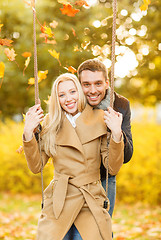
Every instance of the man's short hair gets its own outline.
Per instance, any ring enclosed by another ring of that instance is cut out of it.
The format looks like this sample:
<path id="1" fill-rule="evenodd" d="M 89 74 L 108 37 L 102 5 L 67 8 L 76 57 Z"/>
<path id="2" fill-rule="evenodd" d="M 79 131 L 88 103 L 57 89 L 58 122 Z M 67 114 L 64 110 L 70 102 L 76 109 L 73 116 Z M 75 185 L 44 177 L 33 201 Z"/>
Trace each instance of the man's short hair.
<path id="1" fill-rule="evenodd" d="M 82 71 L 87 70 L 91 71 L 93 72 L 98 71 L 102 72 L 105 79 L 106 81 L 108 77 L 108 74 L 106 66 L 99 60 L 95 58 L 96 59 L 89 59 L 80 64 L 77 71 L 78 77 L 80 82 L 81 73 Z"/>

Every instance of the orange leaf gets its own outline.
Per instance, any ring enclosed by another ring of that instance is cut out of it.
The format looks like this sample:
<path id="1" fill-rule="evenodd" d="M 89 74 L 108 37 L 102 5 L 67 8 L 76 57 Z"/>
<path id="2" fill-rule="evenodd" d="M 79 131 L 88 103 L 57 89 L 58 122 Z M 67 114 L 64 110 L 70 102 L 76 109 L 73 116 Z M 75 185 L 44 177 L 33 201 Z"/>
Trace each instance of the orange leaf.
<path id="1" fill-rule="evenodd" d="M 73 74 L 77 72 L 77 71 L 74 67 L 70 66 L 68 68 L 64 67 L 64 68 Z"/>
<path id="2" fill-rule="evenodd" d="M 21 54 L 23 55 L 22 56 L 26 58 L 31 57 L 32 56 L 31 52 L 25 52 Z"/>
<path id="3" fill-rule="evenodd" d="M 17 54 L 15 54 L 15 51 L 12 47 L 11 51 L 9 48 L 5 48 L 4 52 L 8 58 L 9 61 L 15 61 L 15 58 Z"/>
<path id="4" fill-rule="evenodd" d="M 76 36 L 76 33 L 74 29 L 72 28 L 73 35 Z"/>
<path id="5" fill-rule="evenodd" d="M 71 8 L 73 7 L 69 4 L 67 5 L 63 5 L 63 8 L 60 8 L 60 9 L 62 13 L 62 14 L 72 17 L 74 17 L 76 14 L 77 13 L 81 10 L 77 9 Z"/>
<path id="6" fill-rule="evenodd" d="M 14 41 L 7 39 L 0 39 L 0 45 L 4 46 L 8 46 L 8 47 L 13 45 L 10 44 Z"/>
<path id="7" fill-rule="evenodd" d="M 85 0 L 77 0 L 75 3 L 75 5 L 82 6 L 84 5 L 88 7 L 89 6 Z"/>

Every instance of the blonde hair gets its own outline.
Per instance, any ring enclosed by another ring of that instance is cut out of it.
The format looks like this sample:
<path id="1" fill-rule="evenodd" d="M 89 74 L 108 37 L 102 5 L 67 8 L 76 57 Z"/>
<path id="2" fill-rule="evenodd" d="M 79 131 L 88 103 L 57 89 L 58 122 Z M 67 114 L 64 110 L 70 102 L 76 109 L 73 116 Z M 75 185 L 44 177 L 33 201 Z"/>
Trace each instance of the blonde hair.
<path id="1" fill-rule="evenodd" d="M 78 112 L 82 112 L 85 107 L 86 102 L 86 98 L 85 97 L 79 81 L 77 77 L 73 74 L 69 73 L 64 73 L 66 74 L 62 74 L 54 81 L 51 92 L 51 96 L 49 102 L 49 112 L 46 117 L 43 124 L 44 126 L 42 133 L 42 140 L 44 149 L 46 153 L 50 156 L 52 154 L 53 156 L 56 152 L 55 141 L 56 135 L 58 132 L 61 126 L 62 122 L 64 118 L 64 111 L 61 107 L 59 100 L 58 93 L 58 87 L 61 82 L 69 81 L 73 81 L 78 91 L 79 96 L 78 103 Z"/>

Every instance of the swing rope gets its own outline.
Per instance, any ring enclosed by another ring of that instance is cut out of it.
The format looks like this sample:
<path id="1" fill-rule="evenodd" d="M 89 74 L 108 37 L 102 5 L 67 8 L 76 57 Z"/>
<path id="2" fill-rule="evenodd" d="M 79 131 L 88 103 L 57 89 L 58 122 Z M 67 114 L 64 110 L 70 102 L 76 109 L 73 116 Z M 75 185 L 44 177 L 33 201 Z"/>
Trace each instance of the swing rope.
<path id="1" fill-rule="evenodd" d="M 116 24 L 117 4 L 117 0 L 113 0 L 113 17 L 112 36 L 112 41 L 111 60 L 111 82 L 110 101 L 110 107 L 114 108 L 113 107 L 114 97 L 114 77 L 115 57 L 115 53 L 116 33 Z M 36 33 L 36 17 L 35 4 L 35 0 L 33 0 L 33 33 L 34 53 L 34 68 L 35 88 L 35 104 L 38 104 L 39 102 L 39 97 L 38 78 L 38 71 L 37 56 L 37 52 Z M 42 209 L 44 205 L 44 197 L 43 174 L 43 162 L 41 152 L 40 135 L 41 127 L 39 124 L 37 132 L 38 134 L 38 142 L 41 160 L 41 177 L 42 197 Z M 108 196 L 108 169 L 109 149 L 109 143 L 111 135 L 111 133 L 109 133 L 108 140 L 107 161 L 106 180 L 106 196 Z M 108 206 L 108 201 L 105 201 L 104 204 L 104 208 L 107 208 Z"/>
<path id="2" fill-rule="evenodd" d="M 116 24 L 117 6 L 117 0 L 113 0 L 113 17 L 112 34 L 112 42 L 111 59 L 111 83 L 110 88 L 111 86 L 110 97 L 110 107 L 112 107 L 113 109 L 114 97 L 114 76 L 115 58 L 115 52 L 116 34 Z M 109 152 L 109 144 L 111 136 L 111 132 L 108 133 L 107 142 L 107 147 L 108 145 L 107 152 L 107 160 L 106 177 L 106 195 L 108 198 L 108 170 Z M 108 202 L 107 198 L 104 202 L 104 208 L 107 208 L 108 206 Z"/>
<path id="3" fill-rule="evenodd" d="M 35 0 L 33 2 L 33 36 L 34 52 L 34 71 L 35 87 L 35 104 L 38 104 L 39 102 L 39 95 L 38 78 L 38 70 L 37 55 L 37 51 L 36 34 L 36 15 L 35 4 Z M 44 192 L 43 175 L 43 161 L 41 151 L 41 140 L 40 138 L 41 126 L 39 123 L 37 130 L 36 130 L 38 137 L 38 145 L 40 154 L 41 162 L 41 180 L 42 196 L 42 202 L 41 207 L 43 210 L 44 202 Z"/>

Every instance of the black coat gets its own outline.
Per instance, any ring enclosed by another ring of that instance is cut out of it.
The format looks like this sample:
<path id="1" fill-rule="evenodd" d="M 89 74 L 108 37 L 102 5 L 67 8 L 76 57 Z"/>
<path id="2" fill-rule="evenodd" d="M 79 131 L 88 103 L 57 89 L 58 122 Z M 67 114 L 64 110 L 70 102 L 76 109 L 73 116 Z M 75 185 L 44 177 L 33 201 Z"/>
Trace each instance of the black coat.
<path id="1" fill-rule="evenodd" d="M 131 113 L 129 101 L 124 97 L 120 95 L 115 92 L 114 95 L 115 93 L 114 107 L 113 107 L 115 111 L 120 112 L 123 116 L 122 126 L 121 126 L 123 134 L 124 140 L 124 163 L 125 163 L 129 162 L 133 154 L 133 145 L 131 129 Z M 100 171 L 101 173 L 101 179 L 105 179 L 106 177 L 106 170 L 102 163 Z"/>

